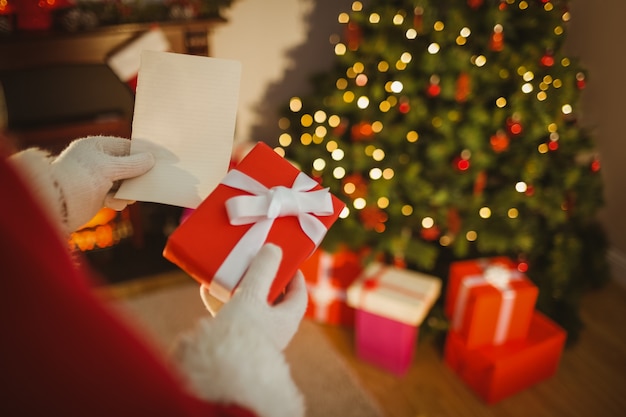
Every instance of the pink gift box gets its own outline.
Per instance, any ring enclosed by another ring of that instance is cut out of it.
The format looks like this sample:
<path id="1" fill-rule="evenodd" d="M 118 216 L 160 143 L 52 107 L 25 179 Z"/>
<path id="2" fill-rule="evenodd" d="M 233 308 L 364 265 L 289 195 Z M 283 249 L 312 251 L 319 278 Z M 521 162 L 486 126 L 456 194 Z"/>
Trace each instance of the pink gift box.
<path id="1" fill-rule="evenodd" d="M 398 375 L 402 375 L 407 372 L 413 360 L 419 327 L 439 295 L 441 288 L 441 280 L 435 277 L 404 269 L 372 263 L 364 272 L 348 289 L 348 304 L 356 309 L 355 324 L 356 351 L 358 358 L 378 366 Z"/>

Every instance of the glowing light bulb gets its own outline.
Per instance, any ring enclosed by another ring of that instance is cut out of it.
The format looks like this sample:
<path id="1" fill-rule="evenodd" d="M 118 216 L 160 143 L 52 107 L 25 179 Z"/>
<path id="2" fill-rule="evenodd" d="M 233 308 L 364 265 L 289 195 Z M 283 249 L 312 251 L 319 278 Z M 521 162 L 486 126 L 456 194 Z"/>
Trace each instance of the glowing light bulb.
<path id="1" fill-rule="evenodd" d="M 358 98 L 357 103 L 357 107 L 361 108 L 359 109 L 364 109 L 368 107 L 369 105 L 369 98 L 365 96 L 362 96 Z"/>
<path id="2" fill-rule="evenodd" d="M 402 82 L 398 81 L 393 81 L 391 84 L 391 91 L 394 93 L 399 93 L 403 90 L 403 86 Z"/>
<path id="3" fill-rule="evenodd" d="M 405 34 L 406 38 L 411 40 L 416 38 L 418 33 L 417 32 L 415 29 L 411 28 L 407 30 Z"/>
<path id="4" fill-rule="evenodd" d="M 346 173 L 345 168 L 341 167 L 337 167 L 333 169 L 333 177 L 337 179 L 341 179 L 345 177 Z"/>
<path id="5" fill-rule="evenodd" d="M 292 97 L 289 102 L 290 110 L 293 112 L 297 112 L 301 110 L 303 105 L 301 99 L 298 97 Z"/>
<path id="6" fill-rule="evenodd" d="M 430 54 L 435 54 L 439 52 L 440 48 L 439 44 L 435 43 L 431 43 L 428 47 L 428 49 L 427 49 Z"/>
<path id="7" fill-rule="evenodd" d="M 353 204 L 354 208 L 358 210 L 365 208 L 366 204 L 366 200 L 363 198 L 361 197 L 354 199 Z"/>
<path id="8" fill-rule="evenodd" d="M 279 144 L 284 147 L 286 147 L 290 146 L 292 142 L 292 136 L 286 133 L 284 133 L 279 136 Z"/>
<path id="9" fill-rule="evenodd" d="M 321 171 L 325 168 L 326 164 L 326 161 L 321 158 L 318 158 L 313 161 L 313 169 L 318 170 L 316 171 Z"/>
<path id="10" fill-rule="evenodd" d="M 376 167 L 370 170 L 369 175 L 372 180 L 377 180 L 381 178 L 382 176 L 382 171 L 380 168 Z"/>
<path id="11" fill-rule="evenodd" d="M 519 182 L 517 182 L 515 186 L 515 190 L 520 193 L 523 193 L 527 191 L 527 185 L 525 182 L 521 181 Z"/>
<path id="12" fill-rule="evenodd" d="M 372 158 L 376 161 L 381 161 L 383 160 L 385 156 L 385 152 L 381 149 L 375 149 L 372 153 Z"/>
<path id="13" fill-rule="evenodd" d="M 424 217 L 422 220 L 421 224 L 423 228 L 430 228 L 434 226 L 434 219 L 431 217 Z"/>
<path id="14" fill-rule="evenodd" d="M 482 55 L 475 57 L 474 63 L 477 67 L 481 67 L 485 65 L 487 61 L 486 57 Z"/>
<path id="15" fill-rule="evenodd" d="M 338 148 L 331 152 L 331 158 L 336 161 L 339 161 L 343 159 L 345 155 L 344 151 L 342 149 Z"/>

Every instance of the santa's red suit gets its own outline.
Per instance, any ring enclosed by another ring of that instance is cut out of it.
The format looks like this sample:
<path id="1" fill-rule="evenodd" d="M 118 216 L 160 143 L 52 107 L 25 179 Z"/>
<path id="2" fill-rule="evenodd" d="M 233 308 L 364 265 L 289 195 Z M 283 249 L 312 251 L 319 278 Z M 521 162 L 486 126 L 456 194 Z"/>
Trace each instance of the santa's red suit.
<path id="1" fill-rule="evenodd" d="M 55 222 L 60 221 L 62 230 L 71 226 L 76 204 L 66 201 L 68 190 L 54 165 L 59 160 L 37 151 L 30 155 L 0 156 L 0 187 L 2 198 L 0 209 L 0 294 L 0 317 L 2 336 L 0 355 L 1 388 L 0 415 L 7 416 L 121 417 L 198 416 L 304 416 L 304 399 L 293 382 L 282 351 L 297 328 L 306 305 L 306 295 L 301 276 L 296 276 L 284 303 L 270 307 L 264 300 L 281 256 L 279 248 L 268 246 L 264 247 L 251 266 L 239 289 L 214 319 L 209 316 L 180 338 L 172 359 L 173 367 L 137 335 L 92 292 L 87 272 L 79 267 L 70 253 Z M 113 181 L 138 175 L 149 169 L 154 162 L 149 158 L 129 162 L 136 167 L 110 177 Z M 81 141 L 96 142 L 98 151 L 107 153 L 108 139 L 89 138 Z M 115 163 L 125 160 L 122 154 L 114 156 Z"/>

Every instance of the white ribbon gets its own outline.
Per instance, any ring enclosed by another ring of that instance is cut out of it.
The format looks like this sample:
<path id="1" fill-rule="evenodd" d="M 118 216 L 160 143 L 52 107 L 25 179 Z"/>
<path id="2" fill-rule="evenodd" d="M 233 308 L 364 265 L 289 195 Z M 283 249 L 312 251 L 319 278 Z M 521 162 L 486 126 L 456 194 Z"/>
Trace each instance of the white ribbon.
<path id="1" fill-rule="evenodd" d="M 291 188 L 280 186 L 269 188 L 239 170 L 233 169 L 222 179 L 221 184 L 250 193 L 229 198 L 225 203 L 230 224 L 234 226 L 253 224 L 233 248 L 217 271 L 209 286 L 209 292 L 221 301 L 226 302 L 253 259 L 265 242 L 276 218 L 288 216 L 296 216 L 303 232 L 314 244 L 314 248 L 318 248 L 328 229 L 316 216 L 325 216 L 333 213 L 332 199 L 328 189 L 312 190 L 319 184 L 300 171 Z"/>
<path id="2" fill-rule="evenodd" d="M 493 265 L 487 267 L 482 275 L 469 276 L 462 280 L 457 298 L 453 317 L 452 326 L 455 331 L 460 330 L 465 313 L 469 290 L 473 287 L 481 285 L 488 284 L 493 286 L 502 293 L 502 301 L 498 315 L 496 327 L 493 342 L 497 345 L 504 342 L 508 331 L 516 294 L 515 290 L 510 287 L 510 282 L 520 280 L 523 278 L 522 274 L 516 271 L 512 271 L 502 266 Z"/>

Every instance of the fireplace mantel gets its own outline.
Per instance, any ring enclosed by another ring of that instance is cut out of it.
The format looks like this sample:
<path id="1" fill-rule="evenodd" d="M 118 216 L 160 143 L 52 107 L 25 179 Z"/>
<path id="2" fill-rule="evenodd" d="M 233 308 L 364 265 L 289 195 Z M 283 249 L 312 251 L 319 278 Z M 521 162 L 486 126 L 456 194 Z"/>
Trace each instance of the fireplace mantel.
<path id="1" fill-rule="evenodd" d="M 0 70 L 15 70 L 52 65 L 105 63 L 108 56 L 115 50 L 142 33 L 148 30 L 155 24 L 147 23 L 128 24 L 105 26 L 87 31 L 73 33 L 55 32 L 25 32 L 0 36 Z M 197 55 L 210 55 L 209 40 L 212 30 L 216 25 L 226 22 L 221 18 L 212 18 L 197 20 L 158 22 L 159 27 L 163 30 L 171 45 L 173 52 L 185 53 Z"/>

